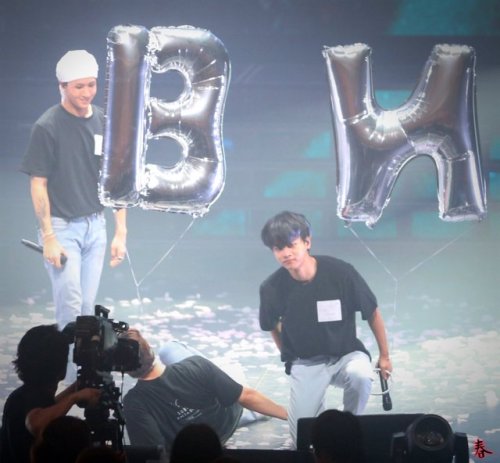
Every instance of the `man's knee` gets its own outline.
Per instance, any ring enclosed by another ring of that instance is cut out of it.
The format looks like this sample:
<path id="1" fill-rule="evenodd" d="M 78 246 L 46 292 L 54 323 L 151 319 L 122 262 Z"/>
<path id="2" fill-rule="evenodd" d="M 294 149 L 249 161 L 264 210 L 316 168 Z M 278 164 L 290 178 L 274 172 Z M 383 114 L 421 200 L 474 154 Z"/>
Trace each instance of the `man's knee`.
<path id="1" fill-rule="evenodd" d="M 373 369 L 367 355 L 366 358 L 359 356 L 348 363 L 345 369 L 347 383 L 354 387 L 370 387 L 373 380 Z"/>

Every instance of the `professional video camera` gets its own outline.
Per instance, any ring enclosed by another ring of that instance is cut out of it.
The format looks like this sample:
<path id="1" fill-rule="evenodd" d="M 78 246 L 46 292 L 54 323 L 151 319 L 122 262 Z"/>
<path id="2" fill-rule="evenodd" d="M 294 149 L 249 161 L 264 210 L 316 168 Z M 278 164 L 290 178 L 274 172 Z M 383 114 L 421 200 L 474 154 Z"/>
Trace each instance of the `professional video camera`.
<path id="1" fill-rule="evenodd" d="M 115 385 L 111 372 L 122 372 L 131 371 L 140 367 L 138 341 L 119 337 L 119 334 L 128 330 L 128 324 L 108 319 L 109 310 L 98 304 L 95 308 L 95 316 L 78 316 L 74 325 L 70 330 L 74 332 L 74 343 L 73 360 L 77 367 L 77 385 L 78 389 L 89 387 L 102 390 L 98 406 L 85 408 L 85 418 L 91 429 L 93 437 L 96 443 L 105 444 L 111 443 L 114 448 L 121 450 L 123 443 L 123 430 L 125 423 L 122 411 L 121 392 Z M 114 419 L 109 418 L 112 409 Z"/>

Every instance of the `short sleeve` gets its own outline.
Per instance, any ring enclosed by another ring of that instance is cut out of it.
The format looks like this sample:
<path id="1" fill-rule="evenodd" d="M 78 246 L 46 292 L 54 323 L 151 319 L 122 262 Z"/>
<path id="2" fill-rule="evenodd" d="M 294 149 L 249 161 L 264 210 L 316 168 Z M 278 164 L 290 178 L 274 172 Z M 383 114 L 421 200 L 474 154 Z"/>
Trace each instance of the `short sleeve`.
<path id="1" fill-rule="evenodd" d="M 21 167 L 21 171 L 33 176 L 48 177 L 51 171 L 54 162 L 55 142 L 53 138 L 47 130 L 39 124 L 35 124 L 32 130 L 30 140 Z"/>
<path id="2" fill-rule="evenodd" d="M 219 403 L 226 407 L 232 405 L 237 402 L 242 392 L 243 386 L 234 380 L 221 369 L 207 359 L 196 356 L 199 362 L 204 364 L 205 373 L 206 375 L 205 384 L 210 384 Z"/>
<path id="3" fill-rule="evenodd" d="M 365 280 L 353 266 L 349 264 L 349 268 L 347 286 L 349 293 L 348 300 L 352 301 L 352 306 L 355 311 L 360 311 L 363 319 L 364 320 L 370 319 L 378 305 L 376 297 Z"/>
<path id="4" fill-rule="evenodd" d="M 260 328 L 264 331 L 272 331 L 276 326 L 279 321 L 279 304 L 276 289 L 266 281 L 267 282 L 262 283 L 259 290 L 260 297 L 259 318 Z"/>

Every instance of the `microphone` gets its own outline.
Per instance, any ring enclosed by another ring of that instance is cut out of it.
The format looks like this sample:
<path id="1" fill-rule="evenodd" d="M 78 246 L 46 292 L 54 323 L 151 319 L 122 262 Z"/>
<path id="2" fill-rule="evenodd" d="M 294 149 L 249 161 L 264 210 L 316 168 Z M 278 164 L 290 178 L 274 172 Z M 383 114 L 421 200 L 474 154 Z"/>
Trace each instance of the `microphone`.
<path id="1" fill-rule="evenodd" d="M 21 243 L 31 249 L 43 254 L 43 246 L 29 240 L 23 239 L 21 239 Z M 60 261 L 61 259 L 61 264 L 63 265 L 65 264 L 67 260 L 67 256 L 63 254 L 61 254 Z"/>
<path id="2" fill-rule="evenodd" d="M 383 377 L 382 371 L 379 369 L 378 373 L 379 373 L 380 382 L 381 386 L 382 394 L 382 401 L 383 409 L 386 411 L 390 411 L 392 408 L 392 401 L 390 396 L 389 391 L 387 380 Z"/>

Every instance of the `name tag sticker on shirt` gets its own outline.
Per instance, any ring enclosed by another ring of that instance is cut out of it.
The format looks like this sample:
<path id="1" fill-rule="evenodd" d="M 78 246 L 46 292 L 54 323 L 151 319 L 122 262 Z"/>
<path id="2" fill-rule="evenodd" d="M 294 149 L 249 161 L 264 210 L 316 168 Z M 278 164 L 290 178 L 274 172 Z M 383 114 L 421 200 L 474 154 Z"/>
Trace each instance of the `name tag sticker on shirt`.
<path id="1" fill-rule="evenodd" d="M 339 300 L 330 300 L 326 301 L 317 301 L 318 322 L 325 322 L 340 321 L 342 320 L 341 301 Z"/>
<path id="2" fill-rule="evenodd" d="M 100 156 L 102 155 L 103 141 L 103 136 L 98 134 L 94 134 L 94 155 Z"/>

